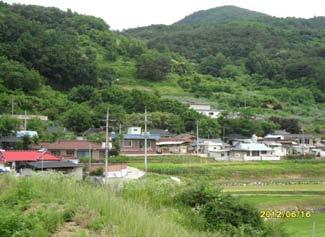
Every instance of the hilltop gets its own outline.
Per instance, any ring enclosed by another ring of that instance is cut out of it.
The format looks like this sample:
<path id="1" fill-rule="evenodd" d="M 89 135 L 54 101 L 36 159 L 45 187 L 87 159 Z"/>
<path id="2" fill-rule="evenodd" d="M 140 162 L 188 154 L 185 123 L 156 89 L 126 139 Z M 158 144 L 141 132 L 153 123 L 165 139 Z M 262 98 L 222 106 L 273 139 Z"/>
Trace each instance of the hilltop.
<path id="1" fill-rule="evenodd" d="M 247 9 L 242 8 L 230 5 L 218 7 L 206 10 L 203 10 L 193 13 L 179 21 L 173 25 L 196 25 L 205 24 L 224 23 L 236 21 L 251 20 L 259 20 L 264 19 L 271 18 L 271 16 L 259 12 L 251 11 Z"/>

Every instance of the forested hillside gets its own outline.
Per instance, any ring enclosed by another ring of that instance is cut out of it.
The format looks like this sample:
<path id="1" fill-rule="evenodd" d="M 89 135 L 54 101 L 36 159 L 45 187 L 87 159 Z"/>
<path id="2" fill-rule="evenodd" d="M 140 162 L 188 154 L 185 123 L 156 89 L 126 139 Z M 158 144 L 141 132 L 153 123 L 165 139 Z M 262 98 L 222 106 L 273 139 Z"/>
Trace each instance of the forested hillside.
<path id="1" fill-rule="evenodd" d="M 317 17 L 310 19 L 284 18 L 277 18 L 231 6 L 225 6 L 195 13 L 170 26 L 156 25 L 127 30 L 123 33 L 146 41 L 148 46 L 162 52 L 171 51 L 179 53 L 195 64 L 197 69 L 200 73 L 212 76 L 209 82 L 199 80 L 194 84 L 187 81 L 182 81 L 190 90 L 198 95 L 207 97 L 211 101 L 216 101 L 223 108 L 231 109 L 243 107 L 254 114 L 277 113 L 281 112 L 281 116 L 296 116 L 299 120 L 307 116 L 324 117 L 313 109 L 316 104 L 322 111 L 325 100 L 325 17 Z M 313 123 L 323 127 L 324 121 L 317 121 L 305 120 L 305 125 Z M 260 108 L 274 108 L 272 112 Z M 293 108 L 299 106 L 298 110 Z"/>
<path id="2" fill-rule="evenodd" d="M 191 15 L 171 26 L 152 26 L 147 28 L 131 29 L 126 33 L 147 40 L 149 46 L 163 51 L 167 49 L 177 52 L 199 64 L 199 68 L 202 73 L 209 74 L 216 77 L 228 77 L 227 73 L 236 74 L 239 67 L 256 80 L 257 84 L 275 88 L 284 86 L 289 87 L 305 87 L 312 88 L 317 101 L 324 102 L 325 82 L 324 78 L 325 50 L 325 18 L 320 17 L 308 20 L 302 19 L 282 19 L 274 18 L 239 8 L 229 6 L 198 12 Z M 227 66 L 227 70 L 222 71 Z"/>
<path id="3" fill-rule="evenodd" d="M 0 91 L 1 95 L 0 100 L 1 114 L 9 114 L 14 107 L 14 114 L 23 114 L 25 110 L 30 114 L 40 114 L 48 116 L 52 123 L 45 125 L 38 121 L 28 122 L 28 129 L 38 130 L 41 135 L 41 139 L 52 140 L 63 134 L 47 133 L 47 125 L 57 128 L 66 127 L 73 133 L 80 134 L 92 127 L 100 127 L 107 108 L 110 107 L 110 117 L 114 122 L 112 130 L 117 129 L 121 123 L 123 128 L 132 125 L 142 125 L 145 105 L 151 113 L 150 127 L 169 129 L 173 132 L 190 132 L 194 129 L 196 119 L 201 118 L 203 136 L 217 136 L 220 131 L 218 122 L 204 117 L 191 110 L 179 102 L 161 97 L 157 91 L 146 91 L 137 89 L 137 81 L 161 81 L 171 74 L 177 77 L 193 72 L 192 65 L 179 55 L 171 53 L 160 53 L 155 50 L 149 50 L 143 42 L 119 35 L 110 31 L 108 25 L 100 19 L 54 8 L 46 8 L 37 6 L 11 5 L 0 3 Z M 19 123 L 7 117 L 3 117 L 0 122 L 0 134 L 7 135 L 19 127 Z"/>
<path id="4" fill-rule="evenodd" d="M 121 123 L 123 129 L 131 125 L 143 125 L 143 113 L 145 105 L 150 113 L 149 127 L 165 129 L 178 133 L 195 131 L 195 120 L 200 119 L 200 137 L 219 137 L 223 127 L 228 127 L 227 131 L 250 135 L 254 133 L 262 135 L 278 128 L 288 128 L 282 124 L 294 124 L 292 131 L 297 132 L 302 128 L 318 134 L 324 127 L 324 74 L 325 42 L 322 18 L 306 20 L 278 20 L 273 24 L 241 20 L 247 14 L 259 17 L 259 13 L 245 12 L 234 22 L 229 21 L 232 17 L 223 16 L 233 9 L 231 8 L 219 15 L 222 23 L 218 24 L 189 25 L 185 22 L 171 26 L 154 26 L 122 32 L 111 32 L 108 24 L 96 17 L 81 15 L 70 10 L 62 11 L 58 9 L 34 6 L 0 4 L 0 106 L 2 115 L 9 114 L 13 111 L 17 114 L 29 113 L 49 116 L 50 124 L 43 124 L 39 121 L 31 121 L 28 125 L 28 129 L 38 130 L 42 140 L 49 140 L 81 134 L 89 128 L 102 126 L 107 107 L 109 107 L 112 121 L 112 129 L 117 131 Z M 190 109 L 182 102 L 209 102 L 212 106 L 223 110 L 225 116 L 218 120 L 206 118 Z M 18 128 L 19 122 L 5 116 L 0 119 L 0 134 L 7 135 Z M 62 134 L 63 126 L 73 133 Z M 91 136 L 93 140 L 102 139 Z"/>

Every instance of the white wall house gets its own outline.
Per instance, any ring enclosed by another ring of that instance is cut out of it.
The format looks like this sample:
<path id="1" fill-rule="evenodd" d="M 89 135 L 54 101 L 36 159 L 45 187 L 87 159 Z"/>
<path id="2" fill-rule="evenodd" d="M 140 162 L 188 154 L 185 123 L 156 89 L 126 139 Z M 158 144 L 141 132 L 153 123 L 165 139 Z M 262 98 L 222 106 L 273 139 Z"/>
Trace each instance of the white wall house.
<path id="1" fill-rule="evenodd" d="M 204 115 L 212 118 L 216 118 L 220 117 L 221 113 L 221 111 L 213 109 L 210 108 L 212 107 L 208 104 L 190 104 L 190 108 Z"/>
<path id="2" fill-rule="evenodd" d="M 209 156 L 214 158 L 216 160 L 243 161 L 253 161 L 274 160 L 280 160 L 280 156 L 275 154 L 273 150 L 269 147 L 268 147 L 264 144 L 252 142 L 248 143 L 240 143 L 229 149 L 225 149 L 218 151 L 209 153 Z"/>
<path id="3" fill-rule="evenodd" d="M 200 139 L 198 140 L 199 152 L 201 153 L 208 154 L 209 152 L 218 151 L 223 149 L 223 142 L 221 140 L 213 139 Z M 196 140 L 193 144 L 193 146 L 196 146 Z"/>
<path id="4" fill-rule="evenodd" d="M 273 150 L 273 154 L 278 156 L 283 157 L 287 155 L 288 153 L 286 147 L 285 147 L 280 143 L 272 141 L 264 141 L 263 143 L 268 147 L 272 149 Z"/>

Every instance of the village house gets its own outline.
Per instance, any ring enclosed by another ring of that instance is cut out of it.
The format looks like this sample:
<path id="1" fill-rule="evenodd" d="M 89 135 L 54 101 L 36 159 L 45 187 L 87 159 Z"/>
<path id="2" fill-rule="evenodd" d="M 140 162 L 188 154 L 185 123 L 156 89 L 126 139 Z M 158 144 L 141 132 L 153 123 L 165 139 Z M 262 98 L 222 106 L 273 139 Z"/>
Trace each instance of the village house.
<path id="1" fill-rule="evenodd" d="M 280 140 L 291 141 L 295 142 L 300 145 L 303 144 L 307 146 L 313 146 L 314 144 L 314 136 L 311 136 L 313 135 L 303 133 L 299 134 L 293 134 L 289 133 L 284 130 L 278 130 L 271 134 L 267 135 L 264 139 L 269 140 Z"/>
<path id="2" fill-rule="evenodd" d="M 266 135 L 263 139 L 264 143 L 270 142 L 274 142 L 282 144 L 282 147 L 287 150 L 286 151 L 287 155 L 291 155 L 300 154 L 304 155 L 313 153 L 311 149 L 314 147 L 314 138 L 312 135 L 308 134 L 291 134 L 283 130 L 278 130 L 271 134 Z"/>
<path id="3" fill-rule="evenodd" d="M 157 153 L 164 154 L 168 153 L 173 154 L 184 154 L 188 153 L 192 151 L 191 146 L 192 140 L 187 138 L 183 138 L 173 137 L 171 138 L 160 138 L 158 142 L 157 140 L 156 146 L 157 144 Z"/>
<path id="4" fill-rule="evenodd" d="M 235 160 L 251 161 L 258 160 L 280 160 L 280 156 L 274 154 L 274 152 L 272 148 L 268 147 L 264 144 L 252 142 L 253 143 L 240 143 L 235 146 L 230 152 L 230 156 Z"/>
<path id="5" fill-rule="evenodd" d="M 12 151 L 0 150 L 0 166 L 3 167 L 10 167 L 10 169 L 15 170 L 19 170 L 20 167 L 24 166 L 27 162 L 46 161 L 57 161 L 61 160 L 57 157 L 48 152 L 40 151 L 36 150 L 30 151 Z"/>
<path id="6" fill-rule="evenodd" d="M 62 172 L 63 174 L 67 174 L 79 179 L 83 179 L 83 166 L 75 162 L 69 161 L 64 161 L 49 152 L 45 150 L 40 150 L 18 151 L 10 151 L 0 150 L 0 169 L 2 170 L 19 172 L 18 173 L 23 176 L 30 175 L 38 171 L 49 171 Z"/>
<path id="7" fill-rule="evenodd" d="M 153 135 L 158 136 L 161 138 L 167 138 L 174 137 L 174 134 L 173 134 L 167 130 L 161 129 L 151 129 L 150 131 L 149 129 L 149 134 Z"/>
<path id="8" fill-rule="evenodd" d="M 42 148 L 46 149 L 52 153 L 53 154 L 64 159 L 74 159 L 87 158 L 91 157 L 94 161 L 98 160 L 103 159 L 105 155 L 105 146 L 101 144 L 96 143 L 85 140 L 72 140 L 70 141 L 58 141 L 51 143 L 42 143 L 40 144 L 40 148 Z"/>
<path id="9" fill-rule="evenodd" d="M 26 176 L 26 175 L 30 175 L 34 172 L 43 171 L 52 171 L 59 172 L 79 180 L 83 180 L 83 165 L 80 164 L 69 160 L 61 160 L 59 161 L 47 161 L 27 162 L 24 167 L 24 168 L 21 169 L 21 175 Z"/>
<path id="10" fill-rule="evenodd" d="M 280 160 L 281 157 L 275 154 L 273 150 L 265 145 L 266 144 L 256 143 L 240 143 L 235 146 L 229 149 L 224 149 L 212 152 L 209 152 L 209 157 L 213 157 L 215 160 L 242 161 L 253 161 L 274 160 Z"/>
<path id="11" fill-rule="evenodd" d="M 129 127 L 127 132 L 128 133 L 123 135 L 123 141 L 120 152 L 123 154 L 130 154 L 128 155 L 137 154 L 144 154 L 145 150 L 144 148 L 145 146 L 145 135 L 142 131 L 141 127 Z M 153 135 L 149 133 L 147 135 L 147 150 L 148 154 L 153 154 L 157 152 L 157 149 L 156 142 L 161 138 L 157 135 Z"/>
<path id="12" fill-rule="evenodd" d="M 207 154 L 210 152 L 222 150 L 224 148 L 223 145 L 224 145 L 222 141 L 217 139 L 198 139 L 198 143 L 195 140 L 192 145 L 196 151 L 196 146 L 198 145 L 198 152 L 201 154 Z"/>
<path id="13" fill-rule="evenodd" d="M 283 157 L 287 155 L 288 153 L 288 149 L 282 144 L 278 142 L 272 141 L 264 141 L 263 143 L 268 147 L 272 149 L 273 150 L 273 154 L 278 156 Z"/>
<path id="14" fill-rule="evenodd" d="M 216 160 L 242 161 L 248 161 L 271 160 L 280 160 L 281 158 L 280 151 L 278 147 L 271 147 L 272 145 L 275 146 L 275 144 L 270 144 L 270 147 L 262 143 L 259 143 L 256 135 L 253 135 L 251 139 L 233 140 L 233 144 L 229 146 L 224 145 L 214 151 L 209 151 L 208 155 Z"/>
<path id="15" fill-rule="evenodd" d="M 221 113 L 221 111 L 219 110 L 211 109 L 211 106 L 208 104 L 193 103 L 189 105 L 191 109 L 195 110 L 195 111 L 208 117 L 215 118 L 216 118 L 220 117 Z"/>

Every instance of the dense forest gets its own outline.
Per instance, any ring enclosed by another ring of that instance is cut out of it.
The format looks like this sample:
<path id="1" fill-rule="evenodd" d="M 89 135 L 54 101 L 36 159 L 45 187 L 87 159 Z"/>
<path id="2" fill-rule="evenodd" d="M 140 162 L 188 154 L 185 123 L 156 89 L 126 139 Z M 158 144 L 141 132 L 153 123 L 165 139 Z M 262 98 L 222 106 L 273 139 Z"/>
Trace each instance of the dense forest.
<path id="1" fill-rule="evenodd" d="M 0 2 L 0 106 L 2 115 L 11 113 L 22 114 L 26 111 L 30 114 L 39 114 L 48 116 L 51 121 L 47 124 L 37 121 L 28 122 L 28 128 L 39 131 L 42 140 L 52 140 L 62 137 L 68 138 L 83 133 L 90 128 L 103 126 L 103 119 L 109 106 L 112 122 L 112 130 L 118 130 L 120 123 L 124 129 L 131 125 L 142 125 L 144 107 L 148 107 L 150 128 L 168 129 L 175 133 L 194 132 L 196 119 L 200 124 L 200 137 L 219 137 L 223 127 L 228 127 L 227 131 L 249 135 L 253 133 L 262 135 L 278 128 L 292 129 L 293 132 L 301 132 L 302 126 L 311 132 L 320 133 L 324 127 L 324 74 L 325 52 L 324 19 L 318 18 L 309 20 L 297 19 L 276 19 L 252 12 L 243 13 L 232 21 L 231 8 L 217 14 L 220 22 L 210 23 L 211 14 L 199 14 L 192 21 L 190 16 L 171 26 L 152 26 L 120 32 L 111 31 L 108 24 L 101 19 L 72 12 L 38 6 L 10 5 Z M 184 101 L 205 101 L 224 111 L 222 118 L 216 120 L 205 117 L 188 108 Z M 19 123 L 10 117 L 2 116 L 0 122 L 0 133 L 7 136 L 18 127 Z M 90 139 L 101 139 L 92 134 Z M 66 127 L 71 133 L 63 132 Z M 204 21 L 204 15 L 210 16 Z M 264 20 L 255 20 L 261 16 Z M 198 25 L 192 22 L 200 20 Z"/>

